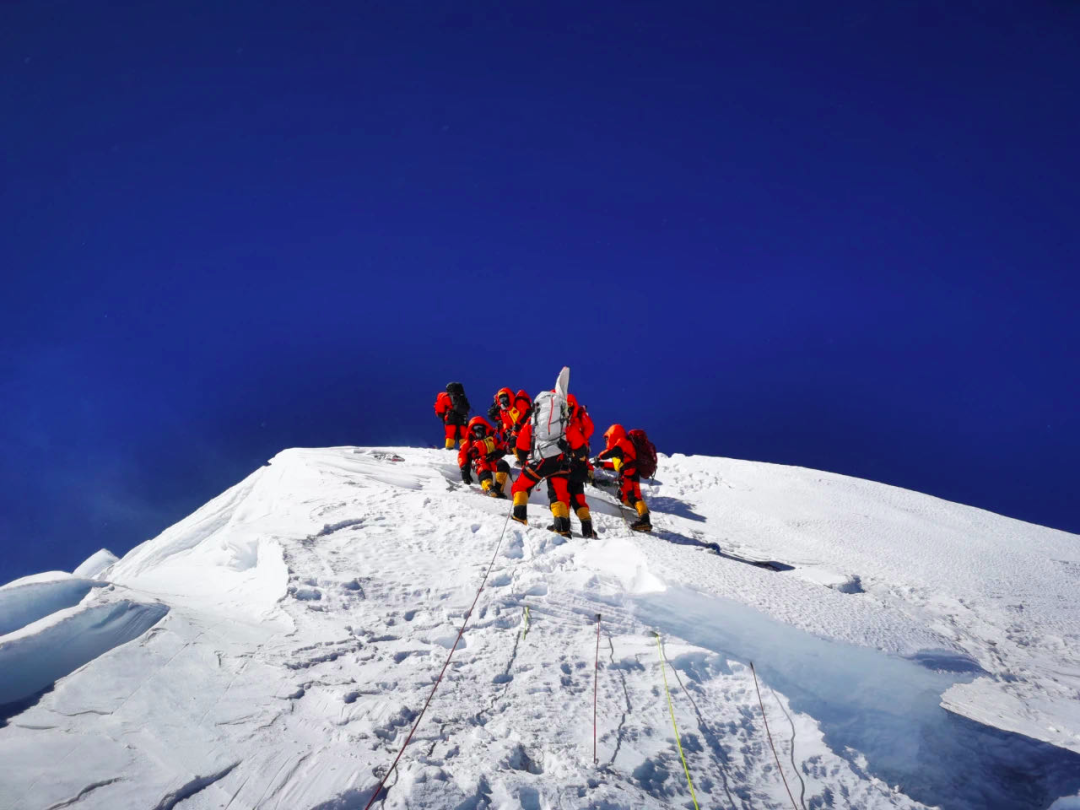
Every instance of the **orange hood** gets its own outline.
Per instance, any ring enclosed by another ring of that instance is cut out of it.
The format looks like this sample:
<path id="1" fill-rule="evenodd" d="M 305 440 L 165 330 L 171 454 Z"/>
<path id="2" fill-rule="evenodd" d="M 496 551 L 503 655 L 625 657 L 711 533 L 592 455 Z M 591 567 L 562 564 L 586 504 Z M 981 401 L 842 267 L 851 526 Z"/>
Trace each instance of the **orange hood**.
<path id="1" fill-rule="evenodd" d="M 618 424 L 612 424 L 604 434 L 605 439 L 608 447 L 611 447 L 621 439 L 625 439 L 627 434 L 623 426 Z"/>

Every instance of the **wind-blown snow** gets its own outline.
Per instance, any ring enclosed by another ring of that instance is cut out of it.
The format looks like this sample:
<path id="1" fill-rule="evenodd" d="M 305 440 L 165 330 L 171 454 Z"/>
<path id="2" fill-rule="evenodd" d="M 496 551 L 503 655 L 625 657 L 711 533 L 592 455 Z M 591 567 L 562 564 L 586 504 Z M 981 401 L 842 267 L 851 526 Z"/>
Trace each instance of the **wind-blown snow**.
<path id="1" fill-rule="evenodd" d="M 92 578 L 96 577 L 118 561 L 117 557 L 106 549 L 100 549 L 76 568 L 72 575 L 77 577 Z"/>
<path id="2" fill-rule="evenodd" d="M 0 669 L 4 674 L 0 684 L 0 704 L 9 703 L 28 697 L 108 651 L 142 635 L 169 611 L 162 603 L 145 604 L 126 599 L 117 600 L 103 599 L 99 603 L 64 609 L 53 615 L 0 638 Z"/>
<path id="3" fill-rule="evenodd" d="M 16 580 L 0 588 L 0 637 L 10 633 L 62 609 L 76 605 L 95 587 L 100 587 L 103 583 L 61 572 L 48 572 Z"/>
<path id="4" fill-rule="evenodd" d="M 1045 807 L 1080 791 L 1080 624 L 1075 597 L 1080 580 L 1080 538 L 883 485 L 802 469 L 703 457 L 662 457 L 657 482 L 644 486 L 657 529 L 651 537 L 631 533 L 610 493 L 587 490 L 601 537 L 588 541 L 551 535 L 542 486 L 532 502 L 528 529 L 506 521 L 509 505 L 460 484 L 453 454 L 434 450 L 334 448 L 286 451 L 185 520 L 110 565 L 80 571 L 102 580 L 56 576 L 0 588 L 0 618 L 11 631 L 0 639 L 0 688 L 9 724 L 0 730 L 0 805 L 16 807 L 363 808 L 411 727 L 502 537 L 492 574 L 446 676 L 383 798 L 382 808 L 621 808 L 691 806 L 663 692 L 655 629 L 661 633 L 683 749 L 701 807 L 791 807 L 765 732 L 749 661 L 756 663 L 764 708 L 786 779 L 801 807 Z M 600 622 L 597 764 L 593 762 L 592 707 L 598 612 Z M 749 561 L 781 562 L 770 571 Z"/>

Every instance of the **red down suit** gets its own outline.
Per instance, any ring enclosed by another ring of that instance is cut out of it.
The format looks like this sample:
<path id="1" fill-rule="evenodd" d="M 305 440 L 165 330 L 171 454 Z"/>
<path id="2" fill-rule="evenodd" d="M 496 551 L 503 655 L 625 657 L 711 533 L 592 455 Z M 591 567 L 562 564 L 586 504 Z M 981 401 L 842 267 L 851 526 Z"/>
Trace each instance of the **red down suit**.
<path id="1" fill-rule="evenodd" d="M 504 458 L 507 452 L 506 445 L 501 441 L 491 424 L 481 416 L 475 416 L 468 422 L 467 434 L 461 445 L 458 455 L 458 463 L 464 483 L 472 483 L 472 475 L 474 471 L 483 490 L 494 497 L 506 497 L 504 489 L 511 469 Z"/>

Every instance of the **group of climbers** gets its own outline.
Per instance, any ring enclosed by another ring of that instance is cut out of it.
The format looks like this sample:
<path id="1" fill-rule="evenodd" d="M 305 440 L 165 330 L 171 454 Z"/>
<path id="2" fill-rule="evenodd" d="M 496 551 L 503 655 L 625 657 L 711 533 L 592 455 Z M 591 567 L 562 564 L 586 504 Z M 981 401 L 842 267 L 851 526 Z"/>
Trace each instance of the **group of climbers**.
<path id="1" fill-rule="evenodd" d="M 485 419 L 480 415 L 468 419 L 469 405 L 461 383 L 450 383 L 436 400 L 435 411 L 445 426 L 445 448 L 453 449 L 456 441 L 459 446 L 458 463 L 464 483 L 472 483 L 474 472 L 483 491 L 497 498 L 505 498 L 511 469 L 505 457 L 512 453 L 522 470 L 512 485 L 513 520 L 527 525 L 527 505 L 531 491 L 542 481 L 547 480 L 547 492 L 554 523 L 547 528 L 567 538 L 571 533 L 571 511 L 579 518 L 583 538 L 596 537 L 585 493 L 585 484 L 593 479 L 595 467 L 614 471 L 617 475 L 619 500 L 637 512 L 637 519 L 630 526 L 634 531 L 649 532 L 652 528 L 649 511 L 640 491 L 642 465 L 639 461 L 639 446 L 621 425 L 614 424 L 605 432 L 606 448 L 592 461 L 589 456 L 594 424 L 585 407 L 570 393 L 563 399 L 554 391 L 545 391 L 532 400 L 524 389 L 514 394 L 510 388 L 499 389 Z M 653 466 L 656 451 L 645 439 Z"/>

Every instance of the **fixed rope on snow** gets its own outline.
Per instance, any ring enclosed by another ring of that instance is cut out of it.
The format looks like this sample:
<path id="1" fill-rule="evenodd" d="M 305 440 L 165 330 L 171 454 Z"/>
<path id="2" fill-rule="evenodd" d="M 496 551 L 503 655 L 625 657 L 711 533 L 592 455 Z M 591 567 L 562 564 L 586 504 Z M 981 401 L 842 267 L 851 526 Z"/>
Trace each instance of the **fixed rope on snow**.
<path id="1" fill-rule="evenodd" d="M 378 786 L 363 810 L 370 810 L 376 799 L 382 791 L 389 776 L 396 768 L 405 749 L 411 740 L 421 721 L 444 675 L 452 657 L 455 652 L 487 581 L 496 559 L 512 512 L 508 512 L 493 555 L 471 606 L 464 616 L 463 622 L 441 670 L 424 705 L 396 757 L 388 770 L 381 779 Z"/>
<path id="2" fill-rule="evenodd" d="M 417 730 L 441 682 L 485 587 L 501 547 L 512 511 L 509 511 L 505 520 L 492 557 L 487 567 L 471 606 L 466 612 L 461 626 L 444 663 L 420 712 L 390 767 L 380 780 L 364 809 L 369 810 L 383 792 L 388 778 L 396 769 L 406 748 Z M 655 631 L 660 658 L 662 678 L 679 754 L 687 780 L 695 810 L 700 810 L 678 730 L 671 696 L 666 677 L 667 664 L 659 631 Z M 597 724 L 599 649 L 601 614 L 596 613 L 597 636 L 594 669 L 594 709 L 593 726 L 594 748 L 594 765 L 598 763 Z M 794 809 L 798 809 L 780 763 L 765 713 L 754 665 L 751 660 L 750 664 L 769 742 L 774 754 L 778 769 Z M 530 607 L 524 605 L 522 640 L 526 639 L 530 624 Z M 629 531 L 629 525 L 622 504 L 617 503 L 619 514 Z"/>
<path id="3" fill-rule="evenodd" d="M 683 683 L 677 667 L 672 666 L 673 672 L 681 689 L 693 707 L 699 722 L 699 726 L 706 737 L 712 736 L 715 746 L 723 750 L 714 732 L 709 728 L 701 711 L 691 693 Z M 724 789 L 731 807 L 735 810 L 735 802 L 732 796 L 728 782 L 729 778 L 725 754 L 722 758 L 718 757 Z"/>
<path id="4" fill-rule="evenodd" d="M 798 808 L 781 766 L 779 757 L 776 750 L 770 731 L 762 700 L 755 668 L 751 660 L 750 667 L 753 677 L 758 698 L 769 743 L 772 749 L 777 766 L 790 799 L 794 810 L 798 810 Z"/>
<path id="5" fill-rule="evenodd" d="M 799 802 L 803 810 L 806 810 L 805 797 L 806 785 L 804 780 L 795 761 L 795 747 L 796 731 L 794 722 L 789 713 L 777 696 L 771 685 L 766 684 L 774 700 L 785 715 L 791 728 L 792 734 L 790 746 L 790 760 L 795 774 L 799 781 L 801 786 Z"/>
<path id="6" fill-rule="evenodd" d="M 681 745 L 681 741 L 675 718 L 671 696 L 668 687 L 666 679 L 666 662 L 661 641 L 660 633 L 654 631 L 656 638 L 661 661 L 661 669 L 664 687 L 675 734 L 676 743 L 690 790 L 695 810 L 699 810 L 699 808 L 683 750 Z"/>

